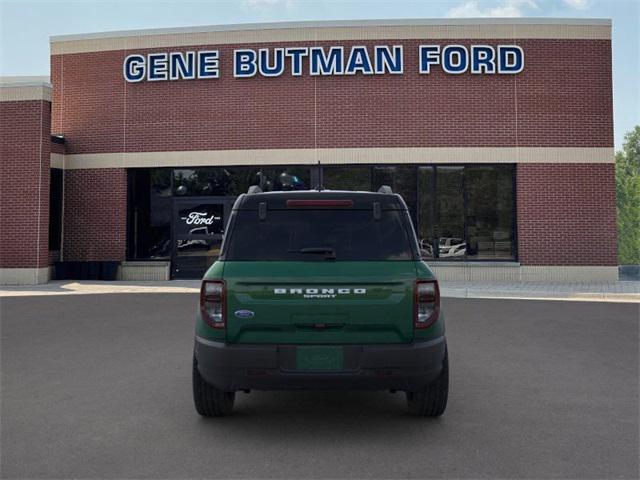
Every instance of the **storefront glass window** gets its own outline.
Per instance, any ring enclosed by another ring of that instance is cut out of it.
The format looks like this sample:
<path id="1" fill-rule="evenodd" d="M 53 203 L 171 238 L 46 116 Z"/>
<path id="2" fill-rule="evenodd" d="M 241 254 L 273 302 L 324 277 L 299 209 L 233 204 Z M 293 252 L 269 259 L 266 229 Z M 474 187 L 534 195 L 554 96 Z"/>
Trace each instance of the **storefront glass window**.
<path id="1" fill-rule="evenodd" d="M 193 196 L 237 196 L 247 191 L 250 186 L 257 185 L 261 187 L 263 191 L 284 190 L 304 190 L 310 188 L 310 169 L 306 167 L 271 167 L 264 168 L 242 167 L 220 167 L 185 169 L 175 169 L 173 175 L 173 194 L 180 197 Z"/>
<path id="2" fill-rule="evenodd" d="M 435 168 L 437 173 L 436 184 L 436 208 L 437 222 L 435 226 L 435 236 L 439 241 L 436 249 L 434 245 L 433 254 L 435 258 L 454 260 L 464 259 L 466 252 L 466 247 L 464 227 L 464 213 L 463 180 L 464 167 L 438 167 Z"/>
<path id="3" fill-rule="evenodd" d="M 470 259 L 510 259 L 514 258 L 513 243 L 513 180 L 512 169 L 508 166 L 470 166 L 465 168 L 465 183 L 467 198 L 467 209 L 466 216 L 468 245 L 467 254 Z"/>
<path id="4" fill-rule="evenodd" d="M 129 173 L 128 227 L 127 258 L 132 259 L 152 259 L 165 260 L 170 258 L 171 252 L 171 215 L 172 211 L 171 194 L 171 169 L 131 169 Z"/>
<path id="5" fill-rule="evenodd" d="M 394 192 L 400 194 L 403 198 L 408 207 L 411 218 L 415 226 L 417 219 L 416 214 L 417 192 L 416 165 L 383 165 L 383 166 L 373 166 L 372 179 L 373 181 L 372 190 L 376 191 L 383 185 L 390 186 Z"/>
<path id="6" fill-rule="evenodd" d="M 474 260 L 515 260 L 515 236 L 514 215 L 515 209 L 513 193 L 514 183 L 514 170 L 512 165 L 479 165 L 477 166 L 448 166 L 420 167 L 418 171 L 418 236 L 422 253 L 427 259 L 447 261 Z"/>
<path id="7" fill-rule="evenodd" d="M 435 167 L 429 166 L 420 166 L 418 169 L 417 181 L 418 179 L 418 191 L 417 208 L 418 218 L 416 231 L 422 256 L 426 258 L 433 258 L 435 235 L 434 229 L 435 221 Z"/>
<path id="8" fill-rule="evenodd" d="M 202 197 L 224 197 L 232 199 L 247 191 L 251 185 L 259 185 L 264 191 L 283 190 L 305 190 L 309 188 L 311 180 L 311 168 L 303 166 L 270 166 L 266 168 L 246 167 L 213 167 L 177 169 L 164 168 L 158 169 L 130 169 L 128 175 L 128 213 L 127 258 L 131 260 L 170 260 L 173 254 L 172 236 L 203 234 L 202 225 L 196 226 L 199 220 L 194 218 L 192 228 L 187 232 L 181 231 L 182 223 L 174 221 L 173 215 L 174 201 L 179 198 Z M 200 239 L 180 239 L 179 247 L 175 253 L 178 257 L 187 254 L 193 255 L 197 245 L 211 244 Z M 186 212 L 187 220 L 190 213 L 209 212 L 208 208 L 219 208 L 221 198 L 211 198 L 211 205 L 203 201 L 197 212 Z M 222 224 L 207 227 L 211 233 L 221 233 Z M 211 248 L 211 252 L 217 252 L 216 248 Z"/>
<path id="9" fill-rule="evenodd" d="M 323 185 L 324 189 L 339 190 L 370 191 L 372 188 L 371 166 L 361 166 L 337 165 L 335 166 L 323 166 Z"/>
<path id="10" fill-rule="evenodd" d="M 314 173 L 315 183 L 321 176 L 324 189 L 375 191 L 382 185 L 388 185 L 404 198 L 415 226 L 423 256 L 433 261 L 502 260 L 516 260 L 514 186 L 514 166 L 510 165 L 322 165 L 322 175 Z M 268 166 L 264 168 L 252 167 L 215 167 L 168 169 L 133 169 L 129 171 L 129 202 L 128 259 L 169 259 L 174 255 L 191 254 L 197 243 L 182 243 L 178 252 L 172 252 L 178 234 L 194 236 L 203 232 L 178 232 L 173 215 L 175 200 L 193 198 L 201 213 L 206 211 L 208 203 L 203 197 L 211 197 L 211 203 L 230 202 L 253 185 L 259 185 L 263 191 L 304 190 L 317 187 L 311 183 L 312 170 L 318 168 L 307 166 Z"/>

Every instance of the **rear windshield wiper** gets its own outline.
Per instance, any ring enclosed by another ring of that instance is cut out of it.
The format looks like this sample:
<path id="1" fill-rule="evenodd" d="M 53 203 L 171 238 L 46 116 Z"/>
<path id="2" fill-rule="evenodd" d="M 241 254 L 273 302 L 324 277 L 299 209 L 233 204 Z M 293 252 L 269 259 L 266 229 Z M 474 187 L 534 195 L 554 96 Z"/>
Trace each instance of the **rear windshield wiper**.
<path id="1" fill-rule="evenodd" d="M 336 258 L 335 250 L 331 247 L 306 247 L 308 248 L 303 248 L 299 250 L 290 250 L 289 253 L 317 254 L 324 254 L 326 259 L 330 259 L 335 260 Z"/>

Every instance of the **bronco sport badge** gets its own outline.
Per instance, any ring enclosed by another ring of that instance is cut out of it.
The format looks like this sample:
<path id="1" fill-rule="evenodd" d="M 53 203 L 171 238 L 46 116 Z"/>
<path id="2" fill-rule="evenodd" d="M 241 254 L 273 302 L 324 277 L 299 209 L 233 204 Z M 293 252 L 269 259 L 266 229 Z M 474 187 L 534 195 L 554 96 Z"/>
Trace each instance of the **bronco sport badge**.
<path id="1" fill-rule="evenodd" d="M 274 288 L 274 294 L 279 295 L 285 294 L 296 295 L 300 295 L 304 298 L 335 298 L 339 295 L 359 295 L 366 294 L 367 289 L 363 288 L 289 288 Z"/>

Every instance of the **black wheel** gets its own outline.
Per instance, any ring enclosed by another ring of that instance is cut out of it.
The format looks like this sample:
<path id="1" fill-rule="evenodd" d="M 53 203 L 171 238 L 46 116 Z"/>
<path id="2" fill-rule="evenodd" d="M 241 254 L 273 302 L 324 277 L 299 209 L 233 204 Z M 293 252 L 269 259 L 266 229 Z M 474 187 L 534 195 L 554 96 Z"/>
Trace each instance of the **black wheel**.
<path id="1" fill-rule="evenodd" d="M 210 385 L 203 379 L 198 370 L 196 360 L 194 355 L 192 377 L 194 403 L 197 412 L 202 416 L 207 417 L 225 416 L 232 414 L 235 398 L 235 392 L 224 392 Z"/>
<path id="2" fill-rule="evenodd" d="M 448 396 L 449 379 L 448 364 L 448 353 L 445 348 L 445 354 L 443 362 L 443 367 L 438 377 L 431 383 L 427 387 L 424 391 L 414 392 L 406 392 L 408 408 L 410 413 L 417 416 L 430 417 L 442 416 L 446 408 Z"/>

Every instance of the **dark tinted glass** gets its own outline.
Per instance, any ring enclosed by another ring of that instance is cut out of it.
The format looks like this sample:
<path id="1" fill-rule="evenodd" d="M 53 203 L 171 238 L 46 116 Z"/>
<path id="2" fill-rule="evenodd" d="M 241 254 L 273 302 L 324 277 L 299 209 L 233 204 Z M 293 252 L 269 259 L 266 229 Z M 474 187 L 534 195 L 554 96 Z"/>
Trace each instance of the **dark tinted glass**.
<path id="1" fill-rule="evenodd" d="M 371 191 L 372 185 L 371 166 L 341 166 L 323 166 L 323 187 L 327 189 L 336 190 L 367 191 Z"/>
<path id="2" fill-rule="evenodd" d="M 173 188 L 175 196 L 237 196 L 247 191 L 250 186 L 257 185 L 264 191 L 278 191 L 305 190 L 309 188 L 310 180 L 310 168 L 304 167 L 287 166 L 262 168 L 248 167 L 215 167 L 174 170 Z"/>
<path id="3" fill-rule="evenodd" d="M 435 223 L 435 167 L 418 167 L 418 212 L 417 233 L 421 254 L 424 258 L 434 258 L 433 251 L 438 251 L 437 242 L 434 229 Z"/>
<path id="4" fill-rule="evenodd" d="M 171 252 L 171 215 L 172 211 L 171 194 L 171 169 L 130 169 L 128 173 L 129 190 L 128 195 L 128 226 L 127 257 L 131 259 L 169 259 Z"/>
<path id="5" fill-rule="evenodd" d="M 464 167 L 437 167 L 436 169 L 437 174 L 436 183 L 436 211 L 437 221 L 435 231 L 438 243 L 434 247 L 433 254 L 435 258 L 451 260 L 464 260 L 466 249 L 464 225 L 464 216 L 463 177 Z"/>
<path id="6" fill-rule="evenodd" d="M 465 184 L 467 196 L 467 232 L 468 244 L 467 253 L 469 258 L 480 259 L 511 259 L 514 255 L 512 246 L 514 242 L 513 215 L 513 167 L 507 166 L 470 166 L 465 168 Z"/>
<path id="7" fill-rule="evenodd" d="M 374 220 L 372 210 L 279 210 L 268 212 L 266 220 L 260 222 L 257 211 L 238 211 L 235 218 L 235 224 L 228 240 L 225 256 L 225 260 L 289 260 L 316 260 L 323 261 L 334 252 L 336 261 L 385 260 L 411 260 L 413 256 L 409 234 L 409 218 L 406 211 L 383 211 L 380 220 Z M 316 250 L 303 254 L 302 249 Z"/>
<path id="8" fill-rule="evenodd" d="M 416 173 L 416 166 L 412 165 L 398 165 L 394 166 L 388 165 L 382 166 L 374 166 L 372 176 L 373 183 L 372 190 L 377 191 L 383 184 L 391 187 L 394 193 L 400 194 L 403 198 L 408 208 L 412 220 L 416 223 L 416 190 L 417 186 Z"/>

